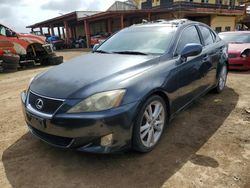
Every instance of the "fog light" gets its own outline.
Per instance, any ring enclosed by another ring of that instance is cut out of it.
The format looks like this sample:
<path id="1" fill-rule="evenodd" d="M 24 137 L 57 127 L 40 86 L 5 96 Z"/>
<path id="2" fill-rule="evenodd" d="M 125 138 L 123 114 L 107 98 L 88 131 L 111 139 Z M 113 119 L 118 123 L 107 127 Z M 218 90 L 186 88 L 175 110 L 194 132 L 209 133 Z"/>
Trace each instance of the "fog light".
<path id="1" fill-rule="evenodd" d="M 113 140 L 113 134 L 108 134 L 110 135 L 107 135 L 101 138 L 101 146 L 108 146 L 112 144 Z"/>

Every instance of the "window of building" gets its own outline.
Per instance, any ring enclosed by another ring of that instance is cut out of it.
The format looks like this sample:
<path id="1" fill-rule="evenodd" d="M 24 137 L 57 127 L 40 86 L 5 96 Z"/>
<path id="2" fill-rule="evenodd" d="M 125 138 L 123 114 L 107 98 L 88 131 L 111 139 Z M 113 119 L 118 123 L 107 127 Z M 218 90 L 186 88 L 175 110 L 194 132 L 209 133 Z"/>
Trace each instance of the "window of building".
<path id="1" fill-rule="evenodd" d="M 191 27 L 186 28 L 182 33 L 180 38 L 179 39 L 178 46 L 177 44 L 176 53 L 174 54 L 178 55 L 180 54 L 186 44 L 192 43 L 196 43 L 201 44 L 200 38 L 198 34 L 197 29 L 193 26 L 189 26 Z"/>
<path id="2" fill-rule="evenodd" d="M 218 4 L 222 5 L 222 0 L 216 0 L 216 4 Z"/>
<path id="3" fill-rule="evenodd" d="M 225 29 L 225 31 L 231 31 L 231 27 L 230 26 L 226 26 Z"/>
<path id="4" fill-rule="evenodd" d="M 213 39 L 213 38 L 209 29 L 203 26 L 199 26 L 199 28 L 201 32 L 202 36 L 204 40 L 204 45 L 206 46 L 212 44 L 214 40 Z"/>
<path id="5" fill-rule="evenodd" d="M 222 31 L 222 28 L 220 27 L 216 27 L 215 30 L 218 34 L 219 33 Z"/>

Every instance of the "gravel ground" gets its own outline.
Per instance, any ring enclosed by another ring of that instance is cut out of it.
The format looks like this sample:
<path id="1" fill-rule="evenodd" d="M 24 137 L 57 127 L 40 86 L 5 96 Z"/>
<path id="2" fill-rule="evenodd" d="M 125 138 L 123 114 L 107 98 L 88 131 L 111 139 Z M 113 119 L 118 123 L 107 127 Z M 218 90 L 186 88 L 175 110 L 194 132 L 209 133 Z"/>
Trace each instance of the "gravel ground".
<path id="1" fill-rule="evenodd" d="M 97 155 L 57 149 L 47 145 L 33 137 L 29 134 L 22 115 L 19 95 L 21 91 L 25 89 L 31 77 L 42 71 L 49 69 L 49 67 L 25 70 L 8 74 L 0 74 L 0 135 L 0 188 L 13 187 L 17 188 L 24 187 L 50 187 L 54 188 L 65 187 L 144 187 L 177 187 L 246 187 L 250 187 L 250 114 L 245 111 L 250 107 L 250 72 L 229 72 L 227 87 L 224 92 L 219 95 L 210 93 L 196 101 L 191 107 L 177 116 L 166 130 L 160 143 L 152 152 L 144 155 L 133 152 L 128 152 L 120 154 L 104 155 Z M 60 51 L 58 55 L 63 55 L 66 60 L 84 53 L 79 51 Z"/>

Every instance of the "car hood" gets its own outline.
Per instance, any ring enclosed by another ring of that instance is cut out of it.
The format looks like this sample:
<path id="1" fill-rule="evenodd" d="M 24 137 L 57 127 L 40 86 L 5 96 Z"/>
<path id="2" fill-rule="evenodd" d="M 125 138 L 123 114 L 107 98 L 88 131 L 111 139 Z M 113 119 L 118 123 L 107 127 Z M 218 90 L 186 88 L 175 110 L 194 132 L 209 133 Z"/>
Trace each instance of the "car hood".
<path id="1" fill-rule="evenodd" d="M 244 43 L 236 44 L 232 43 L 228 45 L 228 52 L 231 53 L 235 53 L 239 54 L 244 50 L 248 48 L 250 48 L 250 43 Z"/>
<path id="2" fill-rule="evenodd" d="M 9 41 L 5 40 L 0 40 L 0 49 L 4 49 L 9 48 L 14 46 L 14 44 Z"/>
<path id="3" fill-rule="evenodd" d="M 150 64 L 149 60 L 157 58 L 154 56 L 130 55 L 110 54 L 99 54 L 95 53 L 93 54 L 83 55 L 50 69 L 47 71 L 37 76 L 32 82 L 30 86 L 30 90 L 41 95 L 49 97 L 65 99 L 68 98 L 80 98 L 84 96 L 75 94 L 81 90 L 90 86 L 102 83 L 100 88 L 106 88 L 102 86 L 104 85 L 110 86 L 111 81 L 113 86 L 119 85 L 113 81 L 118 79 L 118 77 L 124 80 L 130 77 L 139 72 L 144 70 L 148 67 L 152 66 L 152 61 Z M 108 89 L 111 87 L 107 87 L 107 91 Z"/>
<path id="4" fill-rule="evenodd" d="M 39 42 L 37 43 L 45 44 L 46 42 L 46 37 L 42 36 L 35 35 L 31 34 L 17 34 L 19 39 L 20 40 L 24 40 L 30 43 L 34 43 Z"/>

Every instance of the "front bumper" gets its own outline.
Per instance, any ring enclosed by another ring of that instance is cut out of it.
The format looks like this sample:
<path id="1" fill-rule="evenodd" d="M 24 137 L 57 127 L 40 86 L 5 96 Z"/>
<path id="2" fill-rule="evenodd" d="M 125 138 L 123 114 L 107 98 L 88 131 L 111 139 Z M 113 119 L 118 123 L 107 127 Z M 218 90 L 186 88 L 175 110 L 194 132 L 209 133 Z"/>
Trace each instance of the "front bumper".
<path id="1" fill-rule="evenodd" d="M 40 139 L 51 145 L 62 148 L 70 148 L 82 151 L 101 153 L 109 153 L 122 150 L 129 148 L 131 144 L 132 130 L 134 118 L 137 111 L 138 103 L 136 102 L 121 106 L 117 108 L 101 112 L 73 114 L 61 113 L 60 110 L 51 116 L 45 115 L 45 116 L 41 113 L 37 113 L 27 105 L 27 97 L 25 92 L 21 93 L 22 107 L 26 122 L 31 133 Z M 112 144 L 105 146 L 101 145 L 101 138 L 109 134 L 113 134 Z"/>
<path id="2" fill-rule="evenodd" d="M 229 58 L 229 69 L 232 70 L 250 70 L 250 58 L 246 57 L 248 58 L 238 57 L 234 57 L 236 58 Z"/>

